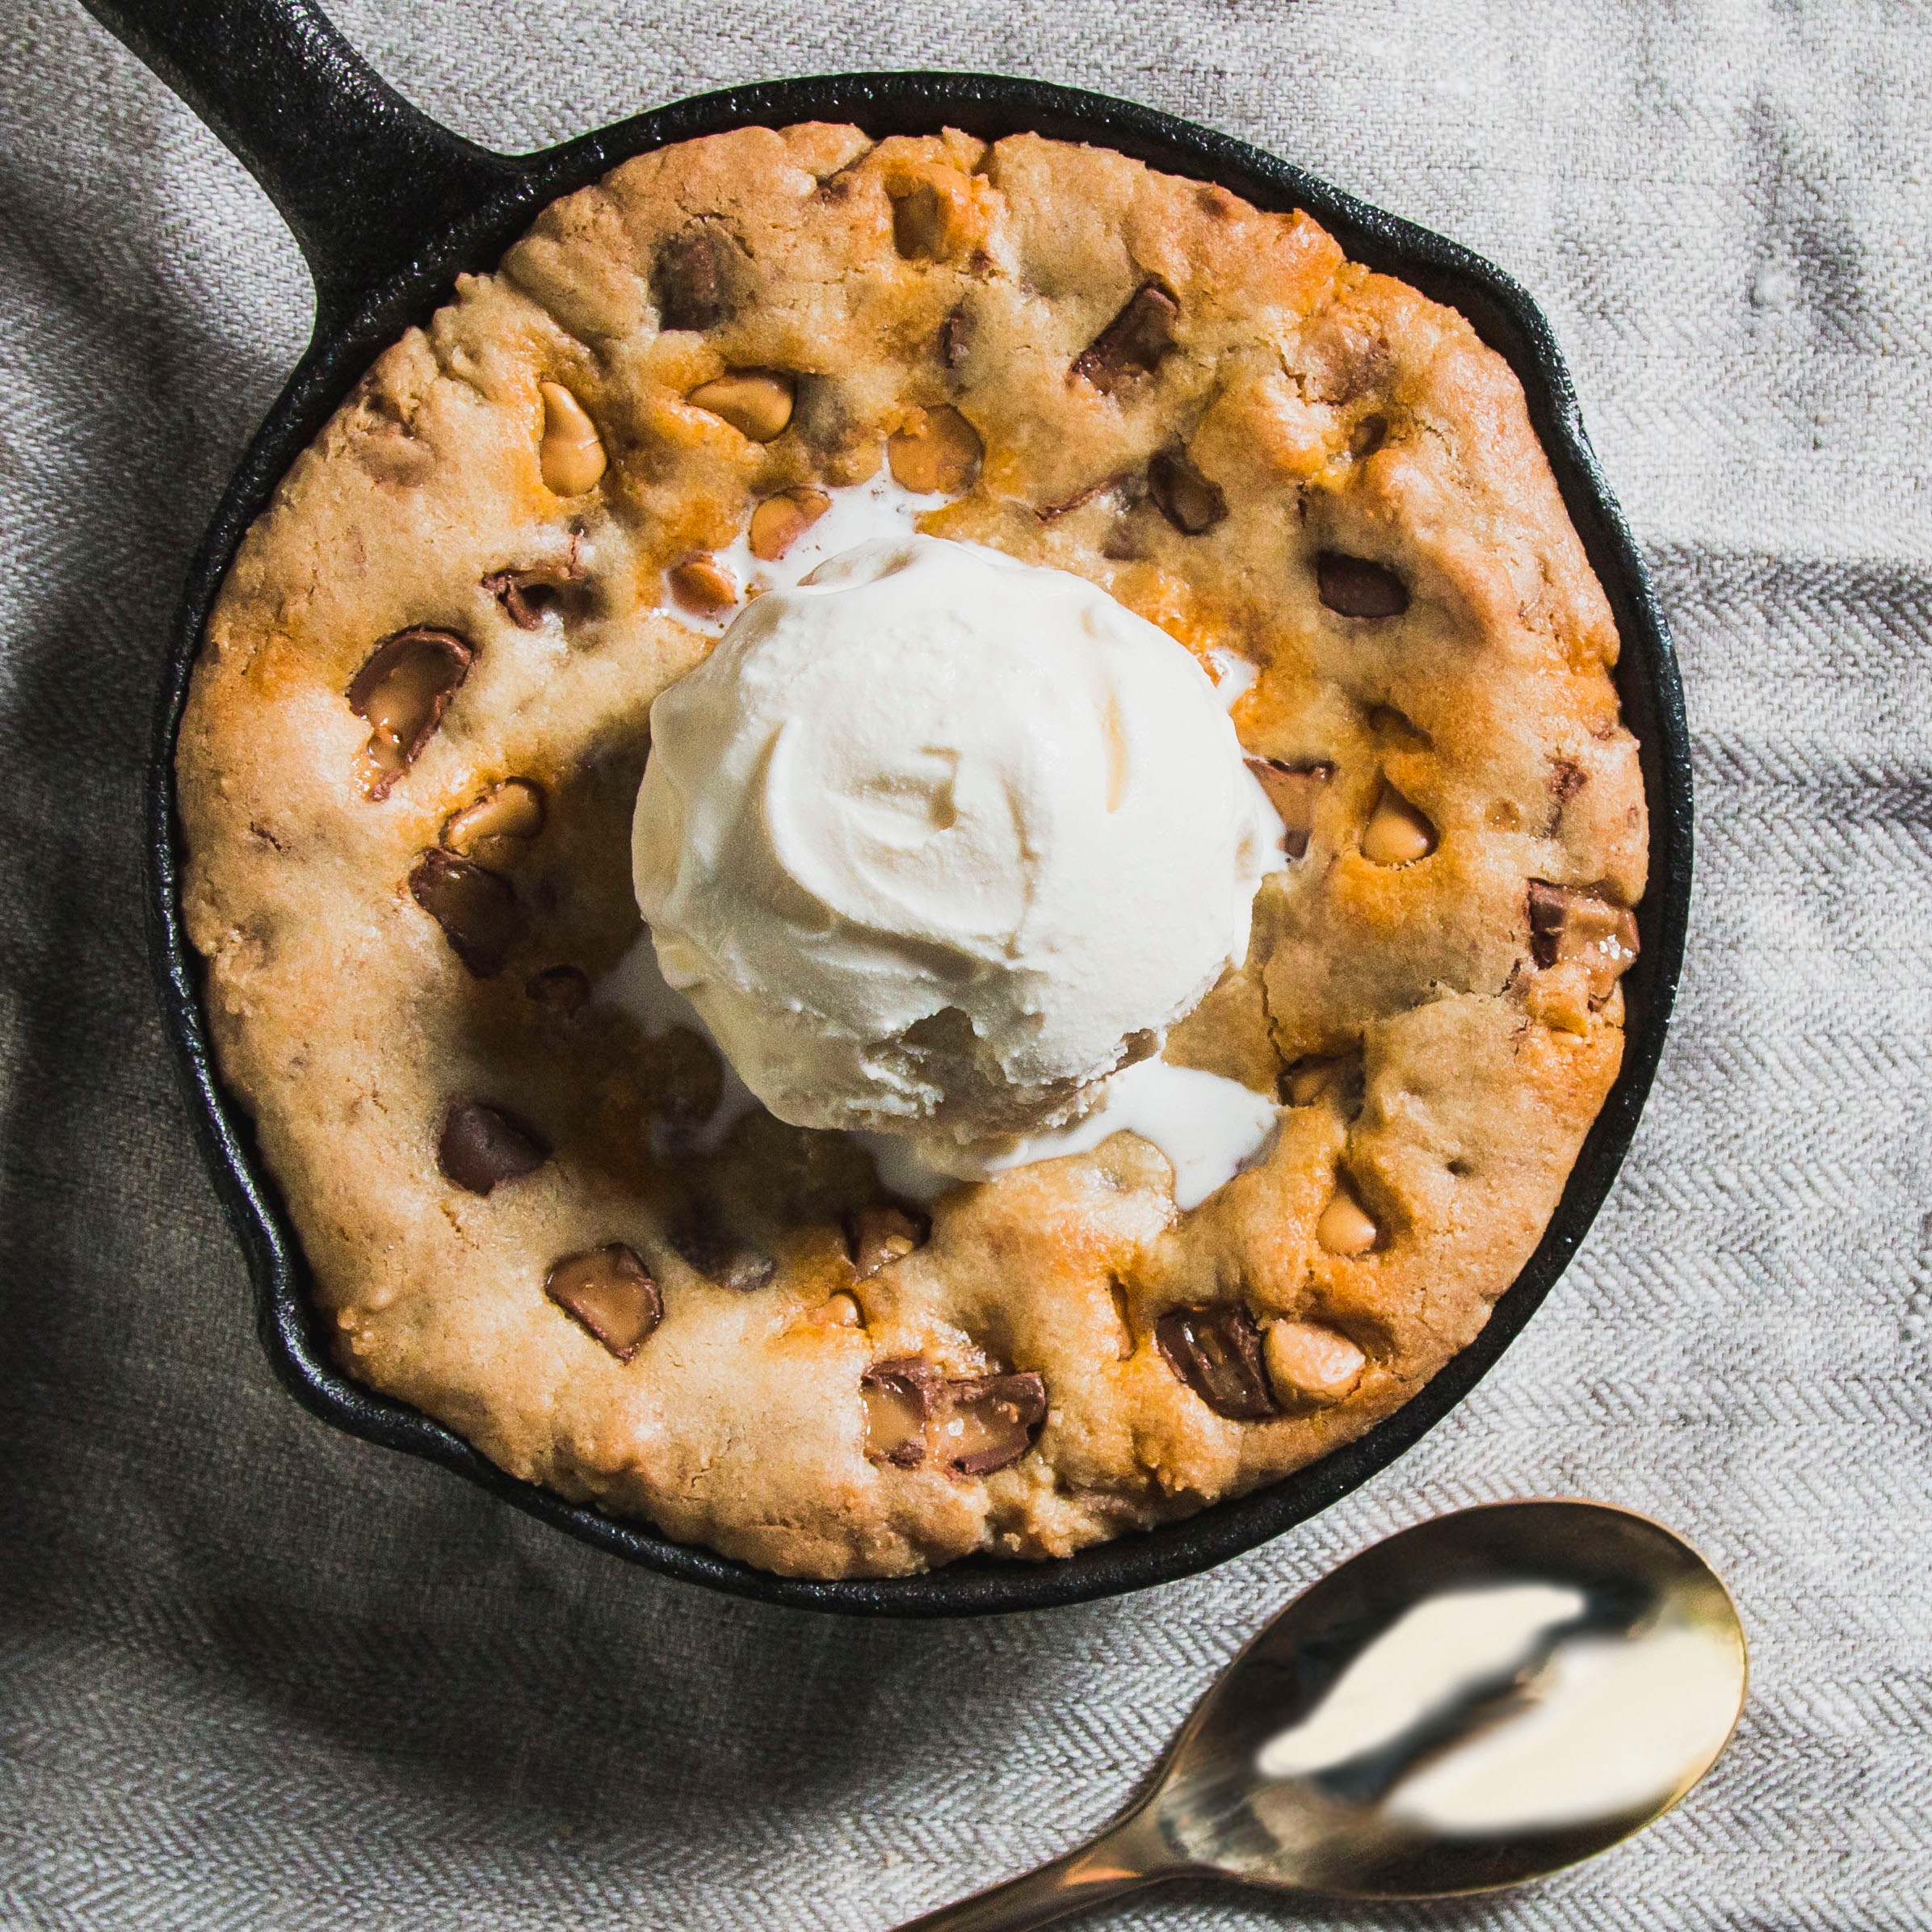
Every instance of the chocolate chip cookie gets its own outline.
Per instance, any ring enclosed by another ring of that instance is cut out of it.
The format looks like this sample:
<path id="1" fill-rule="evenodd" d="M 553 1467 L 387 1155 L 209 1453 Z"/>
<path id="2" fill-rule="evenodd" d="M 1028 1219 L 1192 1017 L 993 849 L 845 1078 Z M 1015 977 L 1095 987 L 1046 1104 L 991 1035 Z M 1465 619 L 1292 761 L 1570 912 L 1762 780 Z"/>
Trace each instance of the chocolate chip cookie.
<path id="1" fill-rule="evenodd" d="M 548 208 L 501 263 L 387 351 L 291 472 L 242 547 L 209 626 L 178 750 L 189 919 L 225 1079 L 250 1109 L 347 1371 L 441 1418 L 516 1475 L 789 1575 L 901 1574 L 979 1552 L 1039 1560 L 1186 1514 L 1304 1466 L 1390 1414 L 1474 1337 L 1536 1244 L 1615 1075 L 1648 845 L 1643 784 L 1611 677 L 1619 640 L 1508 368 L 1455 313 L 1349 260 L 1322 228 L 1105 151 L 1038 139 L 892 138 L 816 125 L 742 130 L 647 154 Z M 655 696 L 703 659 L 744 590 L 724 552 L 773 556 L 883 465 L 903 489 L 946 497 L 921 527 L 1085 576 L 1201 656 L 1255 667 L 1233 718 L 1287 829 L 1290 863 L 1261 888 L 1249 953 L 1169 1039 L 1168 1058 L 1243 1082 L 1279 1108 L 1266 1154 L 1195 1209 L 1178 1211 L 1166 1160 L 1132 1133 L 914 1205 L 891 1196 L 859 1143 L 750 1111 L 709 1152 L 678 1137 L 716 1108 L 724 1069 L 695 1033 L 649 1034 L 597 993 L 638 934 L 628 840 Z"/>

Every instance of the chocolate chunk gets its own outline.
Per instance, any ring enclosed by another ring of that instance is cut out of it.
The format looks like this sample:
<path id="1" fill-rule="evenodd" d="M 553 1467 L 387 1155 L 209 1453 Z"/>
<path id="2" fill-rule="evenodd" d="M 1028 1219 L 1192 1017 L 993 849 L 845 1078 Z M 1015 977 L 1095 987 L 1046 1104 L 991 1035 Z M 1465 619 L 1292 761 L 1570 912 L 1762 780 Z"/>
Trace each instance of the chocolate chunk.
<path id="1" fill-rule="evenodd" d="M 1582 964 L 1589 975 L 1593 1000 L 1599 1003 L 1608 998 L 1619 977 L 1636 959 L 1640 947 L 1634 912 L 1598 896 L 1531 880 L 1527 888 L 1527 909 L 1532 956 L 1539 968 L 1572 962 Z"/>
<path id="2" fill-rule="evenodd" d="M 457 957 L 474 976 L 489 979 L 501 971 L 524 925 L 524 916 L 510 880 L 477 863 L 435 848 L 422 852 L 409 877 L 410 891 L 418 905 L 437 922 Z"/>
<path id="3" fill-rule="evenodd" d="M 1586 785 L 1588 775 L 1581 766 L 1568 758 L 1555 757 L 1550 762 L 1549 789 L 1554 803 L 1545 835 L 1554 838 L 1560 832 L 1565 805 Z"/>
<path id="4" fill-rule="evenodd" d="M 1245 1309 L 1233 1304 L 1177 1309 L 1161 1317 L 1154 1329 L 1157 1346 L 1174 1374 L 1186 1384 L 1212 1411 L 1228 1419 L 1259 1422 L 1278 1413 L 1265 1375 L 1259 1332 Z"/>
<path id="5" fill-rule="evenodd" d="M 1388 426 L 1386 418 L 1380 414 L 1371 413 L 1361 418 L 1352 430 L 1350 440 L 1350 452 L 1359 460 L 1373 454 L 1387 439 Z"/>
<path id="6" fill-rule="evenodd" d="M 985 1476 L 1018 1460 L 1031 1449 L 1048 1412 L 1044 1379 L 1034 1371 L 947 1382 L 940 1411 L 928 1430 L 934 1458 L 960 1476 Z"/>
<path id="7" fill-rule="evenodd" d="M 914 1357 L 874 1364 L 860 1379 L 867 1422 L 867 1454 L 872 1460 L 911 1468 L 930 1459 L 957 1476 L 986 1476 L 1022 1458 L 1031 1447 L 1048 1414 L 1045 1380 L 1035 1371 L 947 1380 L 932 1365 Z"/>
<path id="8" fill-rule="evenodd" d="M 460 1097 L 452 1101 L 445 1114 L 438 1142 L 438 1162 L 442 1173 L 455 1185 L 476 1195 L 487 1196 L 497 1185 L 531 1174 L 548 1157 L 550 1149 L 535 1129 L 505 1109 L 473 1098 Z"/>
<path id="9" fill-rule="evenodd" d="M 582 557 L 582 533 L 573 533 L 565 558 L 561 562 L 494 573 L 481 578 L 482 587 L 497 598 L 512 622 L 527 632 L 540 629 L 544 611 L 561 603 L 585 584 L 588 575 Z"/>
<path id="10" fill-rule="evenodd" d="M 670 1227 L 667 1237 L 679 1255 L 698 1272 L 717 1284 L 742 1292 L 750 1292 L 766 1286 L 775 1276 L 777 1265 L 771 1257 L 757 1251 L 739 1238 L 714 1202 L 696 1199 L 687 1205 Z"/>
<path id="11" fill-rule="evenodd" d="M 1334 766 L 1328 762 L 1296 767 L 1273 759 L 1250 757 L 1246 762 L 1284 824 L 1284 850 L 1290 860 L 1304 857 L 1311 838 L 1315 810 L 1322 791 L 1334 775 Z"/>
<path id="12" fill-rule="evenodd" d="M 742 303 L 749 280 L 750 261 L 741 245 L 721 224 L 708 220 L 698 221 L 668 240 L 660 250 L 651 279 L 652 291 L 664 330 L 705 330 L 728 320 Z"/>
<path id="13" fill-rule="evenodd" d="M 865 1280 L 921 1247 L 930 1235 L 930 1218 L 890 1203 L 873 1203 L 855 1210 L 846 1216 L 845 1233 L 855 1279 Z"/>
<path id="14" fill-rule="evenodd" d="M 1338 552 L 1324 550 L 1317 558 L 1317 588 L 1321 603 L 1338 615 L 1355 619 L 1384 619 L 1401 615 L 1408 609 L 1411 598 L 1401 578 L 1382 564 Z"/>
<path id="15" fill-rule="evenodd" d="M 971 346 L 972 323 L 963 304 L 951 311 L 942 323 L 937 338 L 937 351 L 939 361 L 948 372 L 956 372 L 964 362 Z"/>
<path id="16" fill-rule="evenodd" d="M 1173 326 L 1180 307 L 1173 293 L 1152 280 L 1139 288 L 1116 316 L 1072 364 L 1071 376 L 1086 380 L 1103 394 L 1111 394 L 1132 380 L 1152 372 L 1174 345 Z"/>
<path id="17" fill-rule="evenodd" d="M 1051 524 L 1069 513 L 1083 506 L 1104 494 L 1120 488 L 1128 479 L 1119 475 L 1111 473 L 1096 479 L 1067 497 L 1053 502 L 1035 506 L 1032 513 L 1042 524 Z"/>
<path id="18" fill-rule="evenodd" d="M 867 1454 L 871 1460 L 902 1468 L 915 1467 L 926 1459 L 927 1426 L 943 1379 L 933 1366 L 914 1358 L 884 1362 L 869 1367 L 861 1377 L 860 1388 L 867 1418 Z"/>
<path id="19" fill-rule="evenodd" d="M 360 775 L 365 795 L 373 801 L 384 797 L 397 778 L 415 762 L 464 678 L 475 654 L 470 645 L 452 632 L 414 626 L 393 634 L 379 644 L 351 682 L 345 695 L 351 711 L 372 728 L 363 754 Z"/>
<path id="20" fill-rule="evenodd" d="M 1225 496 L 1219 486 L 1203 475 L 1182 452 L 1169 451 L 1155 454 L 1148 468 L 1149 493 L 1159 511 L 1174 528 L 1186 535 L 1199 535 L 1215 527 L 1228 515 Z"/>
<path id="21" fill-rule="evenodd" d="M 568 1313 L 620 1362 L 628 1362 L 662 1319 L 662 1293 L 636 1254 L 625 1244 L 612 1243 L 601 1248 L 561 1258 L 548 1271 L 544 1285 L 546 1296 Z"/>
<path id="22" fill-rule="evenodd" d="M 586 1002 L 592 989 L 588 976 L 575 966 L 562 964 L 542 970 L 526 981 L 526 995 L 547 1014 L 561 1020 L 573 1017 Z"/>

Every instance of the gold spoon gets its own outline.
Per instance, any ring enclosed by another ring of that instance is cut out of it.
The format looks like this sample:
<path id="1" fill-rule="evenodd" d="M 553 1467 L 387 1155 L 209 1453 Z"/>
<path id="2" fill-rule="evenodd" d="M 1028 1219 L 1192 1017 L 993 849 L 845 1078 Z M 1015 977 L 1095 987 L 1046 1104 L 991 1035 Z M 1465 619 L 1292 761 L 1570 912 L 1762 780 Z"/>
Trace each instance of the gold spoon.
<path id="1" fill-rule="evenodd" d="M 1021 1932 L 1174 1876 L 1213 1875 L 1291 1892 L 1363 1900 L 1413 1899 L 1491 1890 L 1539 1878 L 1603 1851 L 1661 1816 L 1710 1770 L 1732 1732 L 1746 1690 L 1746 1644 L 1734 1604 L 1707 1563 L 1674 1535 L 1633 1512 L 1583 1502 L 1536 1501 L 1476 1507 L 1413 1527 L 1352 1558 L 1288 1606 L 1229 1666 L 1178 1735 L 1152 1789 L 1093 1841 L 1035 1871 L 913 1921 L 899 1932 Z"/>

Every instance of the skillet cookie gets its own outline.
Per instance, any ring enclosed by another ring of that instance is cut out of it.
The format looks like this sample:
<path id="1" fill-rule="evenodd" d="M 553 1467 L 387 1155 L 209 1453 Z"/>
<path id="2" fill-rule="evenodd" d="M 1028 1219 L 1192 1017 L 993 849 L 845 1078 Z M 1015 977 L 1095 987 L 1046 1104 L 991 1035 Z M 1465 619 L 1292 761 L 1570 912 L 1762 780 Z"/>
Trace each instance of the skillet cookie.
<path id="1" fill-rule="evenodd" d="M 384 354 L 290 472 L 242 546 L 209 624 L 178 748 L 187 910 L 224 1079 L 245 1102 L 306 1252 L 321 1317 L 349 1373 L 440 1418 L 514 1475 L 775 1572 L 813 1577 L 909 1573 L 974 1552 L 1045 1560 L 1270 1483 L 1387 1418 L 1473 1338 L 1535 1245 L 1620 1063 L 1622 992 L 1648 861 L 1644 793 L 1611 676 L 1619 638 L 1507 367 L 1455 313 L 1350 261 L 1321 227 L 1102 150 L 1040 139 L 889 138 L 817 124 L 737 131 L 649 153 L 549 207 L 501 263 Z M 864 484 L 881 473 L 945 500 L 920 527 L 1082 575 L 1197 653 L 1257 667 L 1232 716 L 1287 829 L 1290 864 L 1262 885 L 1247 957 L 1170 1036 L 1167 1058 L 1240 1081 L 1279 1107 L 1266 1154 L 1194 1210 L 1178 1212 L 1166 1160 L 1132 1133 L 911 1206 L 889 1196 L 858 1143 L 750 1111 L 712 1152 L 678 1153 L 676 1130 L 717 1103 L 720 1064 L 688 1030 L 653 1036 L 596 994 L 639 933 L 628 845 L 653 698 L 705 657 L 738 588 L 716 554 L 743 539 L 780 550 L 826 493 Z"/>

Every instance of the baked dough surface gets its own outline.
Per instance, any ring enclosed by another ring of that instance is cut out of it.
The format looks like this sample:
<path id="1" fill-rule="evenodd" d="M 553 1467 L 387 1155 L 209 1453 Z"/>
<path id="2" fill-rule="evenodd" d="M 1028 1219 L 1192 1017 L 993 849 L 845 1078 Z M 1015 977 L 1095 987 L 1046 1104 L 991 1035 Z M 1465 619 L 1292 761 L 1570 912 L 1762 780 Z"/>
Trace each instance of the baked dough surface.
<path id="1" fill-rule="evenodd" d="M 1630 906 L 1645 884 L 1645 800 L 1610 674 L 1617 636 L 1507 368 L 1455 313 L 1349 261 L 1321 227 L 1101 151 L 1031 137 L 888 139 L 812 125 L 743 130 L 649 154 L 549 208 L 502 264 L 387 351 L 288 477 L 242 547 L 210 624 L 178 749 L 189 920 L 225 1079 L 251 1110 L 349 1371 L 443 1419 L 514 1473 L 780 1573 L 817 1577 L 907 1573 L 976 1552 L 1045 1559 L 1269 1482 L 1358 1435 L 1400 1405 L 1474 1337 L 1536 1244 L 1620 1061 L 1622 995 L 1561 933 L 1562 909 Z M 717 1069 L 689 1035 L 649 1040 L 628 1017 L 572 1000 L 615 963 L 639 931 L 627 861 L 652 699 L 711 648 L 663 595 L 666 568 L 733 541 L 758 501 L 788 488 L 853 484 L 951 424 L 971 425 L 977 477 L 924 527 L 1085 575 L 1198 651 L 1233 649 L 1261 668 L 1233 714 L 1243 743 L 1311 799 L 1306 853 L 1262 888 L 1250 957 L 1172 1036 L 1168 1055 L 1282 1096 L 1280 1130 L 1265 1158 L 1191 1213 L 1177 1213 L 1166 1160 L 1133 1136 L 940 1198 L 920 1245 L 868 1273 L 879 1182 L 853 1143 L 752 1114 L 712 1157 L 655 1159 L 651 1123 L 704 1111 Z M 961 1472 L 939 1442 L 881 1454 L 876 1367 L 911 1363 L 935 1385 L 1022 1371 L 1044 1385 L 1044 1422 L 1007 1403 L 1022 1451 L 989 1473 Z M 460 639 L 469 662 L 414 758 L 371 797 L 368 722 L 346 696 L 382 641 L 418 626 Z M 468 962 L 411 886 L 453 813 L 512 777 L 539 788 L 542 829 L 472 850 L 510 889 Z M 661 1320 L 628 1350 L 545 1293 L 552 1263 L 622 1243 L 653 1283 Z M 478 1193 L 448 1178 L 451 1107 L 481 1099 L 523 1130 L 536 1165 Z M 1175 1368 L 1174 1314 L 1205 1308 L 1257 1342 L 1216 1408 Z M 608 460 L 592 489 L 561 497 L 544 481 L 544 383 L 578 400 Z M 688 398 L 728 371 L 782 372 L 796 400 L 783 433 L 761 443 Z M 1392 615 L 1346 615 L 1323 600 L 1322 556 L 1380 564 L 1408 602 Z M 1413 863 L 1376 863 L 1362 846 L 1391 792 L 1434 844 Z M 1339 1189 L 1375 1241 L 1351 1255 L 1322 1217 Z M 536 584 L 521 624 L 496 578 Z M 1539 892 L 1556 935 L 1531 931 Z"/>

